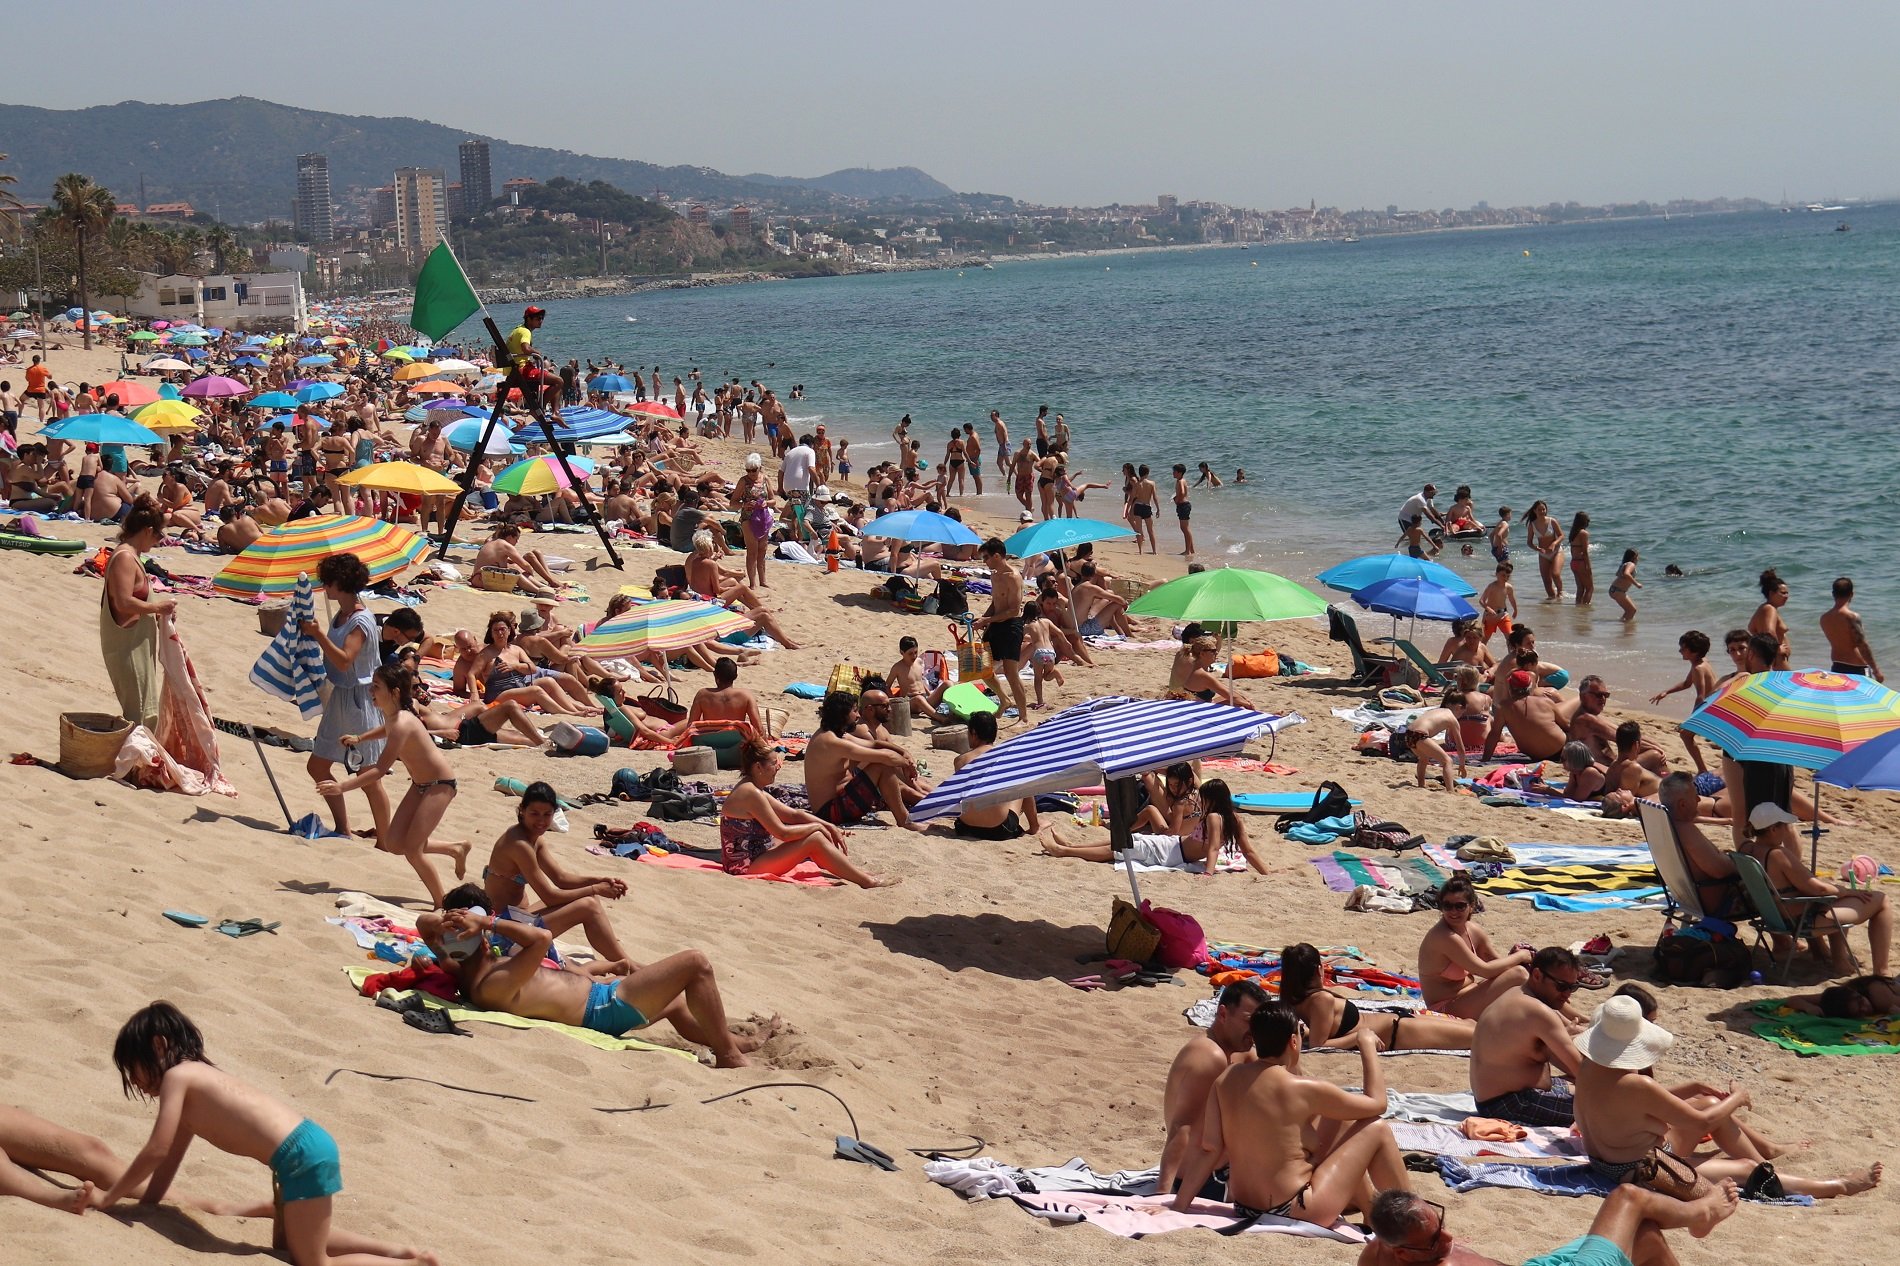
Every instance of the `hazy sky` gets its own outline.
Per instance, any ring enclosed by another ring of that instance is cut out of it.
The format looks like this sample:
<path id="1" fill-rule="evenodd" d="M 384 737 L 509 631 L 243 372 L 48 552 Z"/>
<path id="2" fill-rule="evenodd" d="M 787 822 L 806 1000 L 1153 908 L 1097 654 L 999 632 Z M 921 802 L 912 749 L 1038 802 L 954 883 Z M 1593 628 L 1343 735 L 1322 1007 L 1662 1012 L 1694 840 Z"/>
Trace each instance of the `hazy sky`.
<path id="1" fill-rule="evenodd" d="M 1800 197 L 1886 195 L 1900 188 L 1899 4 L 1605 1 L 1588 5 L 1415 3 L 1359 6 L 1231 0 L 1220 4 L 966 0 L 931 4 L 732 0 L 666 4 L 592 0 L 397 6 L 348 0 L 285 8 L 210 0 L 180 8 L 132 0 L 34 6 L 22 21 L 41 49 L 87 50 L 115 30 L 105 62 L 55 55 L 9 58 L 0 101 L 67 108 L 131 99 L 176 102 L 242 94 L 343 113 L 414 116 L 519 142 L 664 163 L 809 176 L 848 166 L 916 165 L 956 188 L 1057 203 L 1147 202 L 1159 191 L 1249 205 L 1446 206 L 1740 195 Z"/>

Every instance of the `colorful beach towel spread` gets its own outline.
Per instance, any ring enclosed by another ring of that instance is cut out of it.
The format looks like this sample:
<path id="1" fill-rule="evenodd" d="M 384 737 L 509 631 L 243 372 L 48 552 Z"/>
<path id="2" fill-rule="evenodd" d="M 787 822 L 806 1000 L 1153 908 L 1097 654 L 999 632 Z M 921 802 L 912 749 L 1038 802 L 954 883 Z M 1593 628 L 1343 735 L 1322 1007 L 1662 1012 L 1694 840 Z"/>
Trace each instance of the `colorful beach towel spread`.
<path id="1" fill-rule="evenodd" d="M 588 1029 L 545 1020 L 520 1017 L 505 1013 L 471 1008 L 460 1004 L 448 1003 L 429 995 L 412 990 L 400 993 L 398 997 L 420 996 L 428 1007 L 445 1012 L 451 1020 L 459 1022 L 478 1022 L 520 1029 L 534 1028 L 552 1030 L 602 1050 L 613 1051 L 648 1051 L 665 1053 L 696 1061 L 692 1053 L 627 1037 L 615 1037 Z M 377 968 L 352 966 L 345 969 L 352 986 L 359 989 L 363 981 L 377 972 Z"/>
<path id="2" fill-rule="evenodd" d="M 1885 1054 L 1900 1054 L 1900 1017 L 1826 1018 L 1796 1011 L 1777 1000 L 1764 1000 L 1751 1005 L 1750 1009 L 1763 1018 L 1752 1025 L 1755 1034 L 1783 1048 L 1804 1056 L 1827 1055 L 1851 1056 Z"/>
<path id="3" fill-rule="evenodd" d="M 1426 858 L 1379 858 L 1337 850 L 1329 856 L 1309 858 L 1329 888 L 1335 891 L 1348 892 L 1361 885 L 1403 893 L 1431 892 L 1442 886 L 1448 877 L 1444 870 Z"/>
<path id="4" fill-rule="evenodd" d="M 1419 997 L 1421 992 L 1417 978 L 1386 971 L 1373 965 L 1364 953 L 1356 947 L 1318 947 L 1323 959 L 1322 979 L 1329 985 L 1367 992 Z M 1209 960 L 1198 969 L 1217 986 L 1241 979 L 1255 979 L 1271 994 L 1278 994 L 1280 974 L 1280 952 L 1274 949 L 1209 940 Z"/>
<path id="5" fill-rule="evenodd" d="M 843 882 L 829 875 L 813 863 L 806 861 L 781 874 L 748 873 L 734 876 L 738 878 L 789 883 L 810 886 L 836 887 Z M 637 862 L 676 870 L 728 874 L 719 863 L 678 854 L 661 854 L 647 853 L 636 857 Z"/>

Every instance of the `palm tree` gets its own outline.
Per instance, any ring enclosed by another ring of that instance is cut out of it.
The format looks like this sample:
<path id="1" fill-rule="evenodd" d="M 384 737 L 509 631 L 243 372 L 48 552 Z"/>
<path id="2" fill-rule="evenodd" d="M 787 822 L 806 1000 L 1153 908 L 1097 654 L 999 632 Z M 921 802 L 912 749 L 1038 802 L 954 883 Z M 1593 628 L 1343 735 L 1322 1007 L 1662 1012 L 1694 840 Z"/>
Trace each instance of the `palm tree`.
<path id="1" fill-rule="evenodd" d="M 54 182 L 51 207 L 52 220 L 74 238 L 77 254 L 77 284 L 79 305 L 86 315 L 83 327 L 85 348 L 90 351 L 92 326 L 86 276 L 86 245 L 89 236 L 103 231 L 113 218 L 116 206 L 110 191 L 81 173 L 66 173 Z"/>
<path id="2" fill-rule="evenodd" d="M 204 244 L 213 254 L 216 272 L 221 275 L 227 273 L 227 257 L 238 248 L 237 239 L 226 225 L 219 223 L 211 226 L 204 234 Z"/>

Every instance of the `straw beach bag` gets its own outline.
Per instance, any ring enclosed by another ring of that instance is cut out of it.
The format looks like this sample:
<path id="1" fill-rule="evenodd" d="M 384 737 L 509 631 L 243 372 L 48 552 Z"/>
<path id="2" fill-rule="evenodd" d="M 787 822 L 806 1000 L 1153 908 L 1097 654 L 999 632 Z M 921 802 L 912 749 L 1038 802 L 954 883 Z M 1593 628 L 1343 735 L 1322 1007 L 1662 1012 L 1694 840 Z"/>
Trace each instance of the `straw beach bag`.
<path id="1" fill-rule="evenodd" d="M 103 777 L 114 773 L 117 755 L 135 724 L 115 714 L 81 713 L 62 713 L 59 722 L 60 753 L 59 768 L 70 776 L 81 778 Z"/>
<path id="2" fill-rule="evenodd" d="M 1160 950 L 1161 935 L 1137 907 L 1122 898 L 1115 897 L 1106 936 L 1106 947 L 1110 955 L 1140 964 L 1148 964 Z"/>

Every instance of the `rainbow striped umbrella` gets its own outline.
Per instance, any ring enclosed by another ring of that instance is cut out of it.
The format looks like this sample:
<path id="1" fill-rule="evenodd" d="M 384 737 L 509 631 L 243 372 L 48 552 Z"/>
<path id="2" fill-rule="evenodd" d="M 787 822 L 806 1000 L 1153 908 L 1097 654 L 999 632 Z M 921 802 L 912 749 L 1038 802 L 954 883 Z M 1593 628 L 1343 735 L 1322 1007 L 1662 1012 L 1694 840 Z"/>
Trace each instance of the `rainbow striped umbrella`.
<path id="1" fill-rule="evenodd" d="M 427 549 L 427 540 L 410 529 L 369 517 L 320 515 L 268 529 L 213 579 L 214 591 L 224 596 L 244 598 L 293 592 L 300 574 L 314 574 L 322 560 L 332 554 L 353 553 L 366 565 L 372 583 L 391 578 L 419 559 Z"/>
<path id="2" fill-rule="evenodd" d="M 1761 672 L 1738 677 L 1706 701 L 1682 724 L 1685 730 L 1708 739 L 1736 759 L 1820 769 L 1867 740 L 1900 728 L 1900 694 L 1867 677 L 1843 675 L 1819 670 Z"/>
<path id="3" fill-rule="evenodd" d="M 620 656 L 647 650 L 673 651 L 753 627 L 749 619 L 710 602 L 684 600 L 661 600 L 639 605 L 613 619 L 603 622 L 579 641 L 578 646 L 598 657 Z"/>
<path id="4" fill-rule="evenodd" d="M 493 491 L 514 495 L 529 496 L 548 495 L 572 486 L 557 459 L 543 454 L 516 462 L 497 474 L 492 485 Z M 595 463 L 586 457 L 572 456 L 567 459 L 569 465 L 583 481 L 595 471 Z"/>

